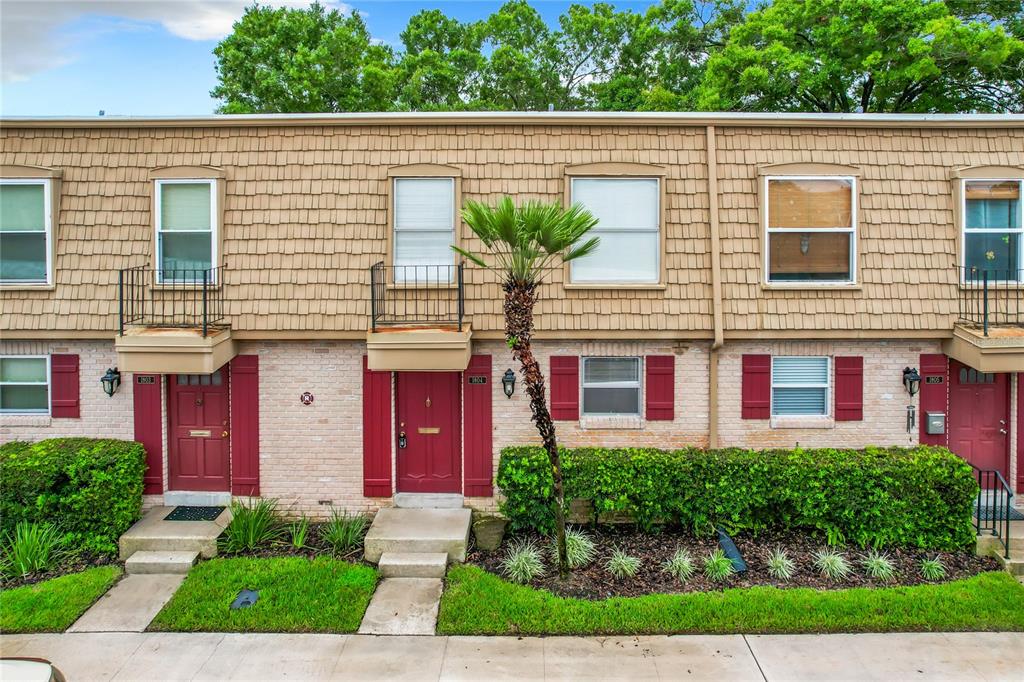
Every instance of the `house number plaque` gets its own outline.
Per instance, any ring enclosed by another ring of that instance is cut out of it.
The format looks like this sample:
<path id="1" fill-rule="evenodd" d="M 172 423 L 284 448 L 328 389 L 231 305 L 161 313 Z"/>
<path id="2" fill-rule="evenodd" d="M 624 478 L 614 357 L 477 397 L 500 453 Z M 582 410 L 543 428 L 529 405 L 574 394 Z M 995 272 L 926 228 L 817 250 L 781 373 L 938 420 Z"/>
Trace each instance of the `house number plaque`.
<path id="1" fill-rule="evenodd" d="M 155 376 L 137 376 L 135 381 L 139 384 L 155 384 Z"/>
<path id="2" fill-rule="evenodd" d="M 940 384 L 944 383 L 944 377 L 940 376 L 928 376 L 924 379 L 926 384 Z"/>
<path id="3" fill-rule="evenodd" d="M 474 376 L 470 376 L 468 382 L 470 384 L 487 384 L 487 377 L 480 375 L 476 375 Z"/>

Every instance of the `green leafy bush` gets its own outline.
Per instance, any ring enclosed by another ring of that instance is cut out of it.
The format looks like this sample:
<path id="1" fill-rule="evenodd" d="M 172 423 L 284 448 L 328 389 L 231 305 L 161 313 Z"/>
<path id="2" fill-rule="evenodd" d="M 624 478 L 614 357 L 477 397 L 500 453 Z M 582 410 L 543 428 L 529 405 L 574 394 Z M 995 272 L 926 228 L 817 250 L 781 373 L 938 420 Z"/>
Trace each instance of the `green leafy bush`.
<path id="1" fill-rule="evenodd" d="M 35 523 L 23 521 L 18 523 L 13 534 L 5 532 L 1 556 L 3 573 L 14 576 L 25 576 L 51 568 L 61 557 L 63 553 L 60 531 L 50 523 Z"/>
<path id="2" fill-rule="evenodd" d="M 829 540 L 830 544 L 854 543 L 861 547 L 904 546 L 951 549 L 969 546 L 975 541 L 970 511 L 978 489 L 968 464 L 944 448 L 922 446 L 910 448 L 754 450 L 734 449 L 706 450 L 691 448 L 669 451 L 653 449 L 563 449 L 562 460 L 567 500 L 590 499 L 597 514 L 627 513 L 646 529 L 663 522 L 677 523 L 706 534 L 717 524 L 731 533 L 755 533 L 770 529 L 811 531 Z M 524 446 L 503 449 L 496 480 L 504 496 L 501 507 L 513 530 L 535 530 L 549 534 L 554 524 L 551 469 L 546 453 L 540 447 Z"/>
<path id="3" fill-rule="evenodd" d="M 110 439 L 56 438 L 33 443 L 10 442 L 0 446 L 0 526 L 5 533 L 12 533 L 19 522 L 52 523 L 60 529 L 62 544 L 89 553 L 116 553 L 118 539 L 140 515 L 145 467 L 145 450 L 140 443 Z"/>
<path id="4" fill-rule="evenodd" d="M 231 506 L 232 518 L 220 539 L 221 546 L 227 551 L 234 553 L 253 550 L 280 539 L 284 532 L 283 523 L 277 511 L 277 503 L 276 499 L 262 498 L 248 504 L 238 500 L 232 502 Z"/>

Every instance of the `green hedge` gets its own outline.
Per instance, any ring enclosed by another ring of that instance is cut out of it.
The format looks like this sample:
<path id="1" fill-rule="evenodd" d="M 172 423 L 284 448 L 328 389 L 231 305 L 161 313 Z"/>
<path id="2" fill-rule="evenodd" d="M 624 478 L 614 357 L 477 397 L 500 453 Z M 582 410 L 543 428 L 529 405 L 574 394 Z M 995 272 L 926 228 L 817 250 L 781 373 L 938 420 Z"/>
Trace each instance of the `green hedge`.
<path id="1" fill-rule="evenodd" d="M 69 547 L 89 553 L 116 553 L 118 538 L 140 515 L 146 452 L 140 443 L 110 439 L 58 438 L 31 443 L 11 442 L 0 446 L 0 526 L 6 533 L 22 520 L 53 523 L 62 531 Z"/>
<path id="2" fill-rule="evenodd" d="M 670 451 L 651 449 L 563 449 L 562 458 L 567 500 L 583 499 L 592 501 L 596 513 L 627 513 L 646 529 L 661 522 L 674 522 L 704 533 L 717 524 L 734 533 L 797 529 L 819 533 L 833 543 L 851 542 L 863 546 L 895 545 L 947 549 L 969 546 L 975 538 L 970 512 L 978 489 L 969 464 L 944 448 L 922 446 L 913 448 L 753 450 L 734 449 L 704 450 L 693 448 Z M 497 482 L 505 498 L 500 507 L 514 529 L 534 529 L 547 533 L 553 526 L 553 508 L 550 501 L 552 481 L 547 455 L 540 447 L 513 447 L 502 450 Z"/>

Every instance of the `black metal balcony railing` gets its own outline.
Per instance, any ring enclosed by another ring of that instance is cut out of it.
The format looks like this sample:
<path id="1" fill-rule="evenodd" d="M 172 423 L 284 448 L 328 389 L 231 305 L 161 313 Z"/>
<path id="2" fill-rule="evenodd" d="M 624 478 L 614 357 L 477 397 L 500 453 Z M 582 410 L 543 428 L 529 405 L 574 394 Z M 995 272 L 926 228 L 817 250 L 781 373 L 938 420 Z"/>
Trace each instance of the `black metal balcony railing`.
<path id="1" fill-rule="evenodd" d="M 959 322 L 966 325 L 982 328 L 984 335 L 988 337 L 990 326 L 1024 326 L 1024 269 L 982 269 L 974 267 L 962 267 L 960 273 Z"/>
<path id="2" fill-rule="evenodd" d="M 119 335 L 123 335 L 126 327 L 132 325 L 155 327 L 200 328 L 205 338 L 211 330 L 225 327 L 224 320 L 223 278 L 225 270 L 224 266 L 205 269 L 155 269 L 148 266 L 139 266 L 120 270 L 118 276 Z"/>
<path id="3" fill-rule="evenodd" d="M 423 325 L 454 326 L 461 329 L 464 315 L 464 268 L 462 263 L 451 265 L 408 265 L 386 266 L 382 261 L 370 266 L 371 306 L 371 329 L 375 331 L 381 326 Z"/>

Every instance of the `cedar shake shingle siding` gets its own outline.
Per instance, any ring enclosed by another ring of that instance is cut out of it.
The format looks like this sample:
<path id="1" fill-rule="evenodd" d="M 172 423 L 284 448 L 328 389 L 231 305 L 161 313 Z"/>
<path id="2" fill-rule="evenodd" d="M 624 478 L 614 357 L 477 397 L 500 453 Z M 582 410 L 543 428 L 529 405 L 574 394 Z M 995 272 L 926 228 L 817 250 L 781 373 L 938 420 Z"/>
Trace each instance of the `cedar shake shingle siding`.
<path id="1" fill-rule="evenodd" d="M 653 164 L 665 167 L 665 288 L 562 289 L 563 269 L 552 271 L 537 307 L 536 324 L 541 334 L 583 337 L 626 333 L 641 337 L 711 338 L 713 325 L 706 141 L 704 125 L 599 123 L 596 116 L 576 124 L 435 123 L 351 124 L 260 124 L 174 127 L 106 122 L 101 127 L 5 126 L 0 131 L 0 164 L 45 166 L 63 170 L 56 234 L 55 287 L 47 291 L 0 290 L 0 331 L 45 332 L 108 337 L 117 329 L 117 269 L 153 262 L 152 169 L 165 166 L 214 166 L 226 172 L 222 262 L 227 263 L 225 293 L 227 317 L 239 339 L 305 333 L 356 339 L 363 336 L 369 322 L 368 266 L 386 257 L 389 167 L 419 163 L 448 164 L 462 171 L 462 200 L 495 201 L 500 195 L 560 202 L 566 196 L 567 165 L 609 162 Z M 946 337 L 956 319 L 956 249 L 951 170 L 968 165 L 1024 165 L 1024 121 L 1013 119 L 1013 126 L 968 128 L 750 127 L 733 122 L 716 129 L 725 336 L 827 330 L 890 334 L 907 330 Z M 857 290 L 763 290 L 757 183 L 759 165 L 794 162 L 845 164 L 859 168 Z M 477 335 L 498 337 L 503 329 L 501 294 L 493 276 L 469 264 L 466 270 L 466 312 Z M 461 242 L 474 250 L 480 246 L 460 223 Z"/>

